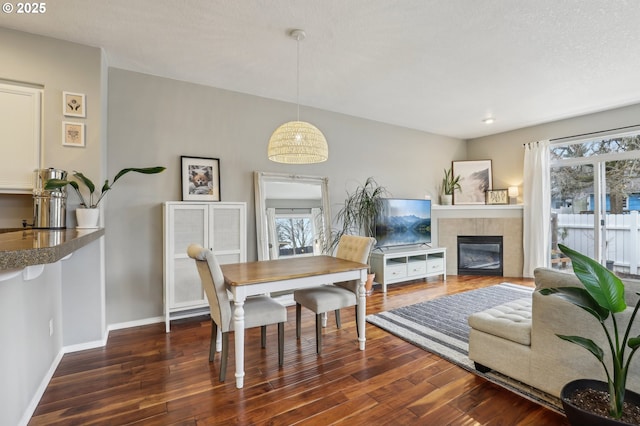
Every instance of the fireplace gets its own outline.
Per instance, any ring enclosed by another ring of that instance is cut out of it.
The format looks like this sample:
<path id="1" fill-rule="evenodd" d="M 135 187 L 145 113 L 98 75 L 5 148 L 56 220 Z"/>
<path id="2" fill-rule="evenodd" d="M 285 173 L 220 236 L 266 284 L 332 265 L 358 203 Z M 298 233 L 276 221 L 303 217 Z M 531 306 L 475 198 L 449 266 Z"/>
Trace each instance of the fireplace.
<path id="1" fill-rule="evenodd" d="M 458 275 L 482 275 L 503 276 L 503 236 L 457 236 L 457 243 L 458 267 Z"/>

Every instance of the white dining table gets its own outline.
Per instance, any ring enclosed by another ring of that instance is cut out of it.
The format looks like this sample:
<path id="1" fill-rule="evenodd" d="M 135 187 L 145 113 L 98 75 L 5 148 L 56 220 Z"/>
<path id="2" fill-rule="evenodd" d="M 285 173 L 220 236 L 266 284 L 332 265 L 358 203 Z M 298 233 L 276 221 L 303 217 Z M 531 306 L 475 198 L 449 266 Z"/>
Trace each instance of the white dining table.
<path id="1" fill-rule="evenodd" d="M 244 320 L 244 302 L 248 296 L 313 287 L 325 284 L 353 280 L 359 280 L 357 295 L 357 316 L 359 349 L 364 350 L 366 341 L 365 332 L 366 298 L 364 285 L 367 277 L 368 264 L 350 261 L 330 256 L 309 256 L 221 265 L 227 287 L 233 295 L 235 307 L 233 320 L 234 325 L 236 364 L 236 388 L 244 388 L 244 337 L 245 333 Z"/>

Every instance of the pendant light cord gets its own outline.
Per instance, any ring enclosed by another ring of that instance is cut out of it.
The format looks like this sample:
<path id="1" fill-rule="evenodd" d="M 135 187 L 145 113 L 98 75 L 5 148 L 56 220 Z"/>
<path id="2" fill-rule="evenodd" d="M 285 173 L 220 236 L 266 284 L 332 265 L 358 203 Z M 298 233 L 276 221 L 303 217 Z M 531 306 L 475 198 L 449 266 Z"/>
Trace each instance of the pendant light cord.
<path id="1" fill-rule="evenodd" d="M 297 121 L 300 121 L 300 114 L 299 93 L 299 89 L 300 83 L 299 85 L 300 63 L 300 36 L 298 36 L 300 35 L 296 36 L 297 52 L 297 77 L 296 92 L 297 114 Z"/>

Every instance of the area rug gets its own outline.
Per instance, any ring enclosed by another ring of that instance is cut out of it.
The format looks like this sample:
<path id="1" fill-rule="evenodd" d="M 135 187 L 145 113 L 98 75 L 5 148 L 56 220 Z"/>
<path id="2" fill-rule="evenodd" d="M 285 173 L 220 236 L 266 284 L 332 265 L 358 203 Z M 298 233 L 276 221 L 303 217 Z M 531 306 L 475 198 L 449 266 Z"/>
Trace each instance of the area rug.
<path id="1" fill-rule="evenodd" d="M 435 354 L 459 366 L 524 397 L 563 414 L 561 401 L 555 397 L 493 371 L 481 373 L 475 369 L 473 363 L 468 357 L 468 347 L 469 327 L 467 321 L 469 314 L 482 311 L 507 302 L 531 296 L 533 288 L 509 283 L 504 283 L 496 285 L 447 296 L 377 314 L 366 316 L 367 321 L 419 347 Z"/>

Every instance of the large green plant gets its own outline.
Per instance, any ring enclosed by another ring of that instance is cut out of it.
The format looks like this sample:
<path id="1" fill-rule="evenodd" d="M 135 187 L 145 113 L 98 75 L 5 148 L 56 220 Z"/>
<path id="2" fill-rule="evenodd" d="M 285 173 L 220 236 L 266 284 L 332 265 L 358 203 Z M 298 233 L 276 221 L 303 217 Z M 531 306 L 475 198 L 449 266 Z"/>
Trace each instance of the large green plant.
<path id="1" fill-rule="evenodd" d="M 96 208 L 97 206 L 109 190 L 111 190 L 116 181 L 128 172 L 135 172 L 145 174 L 154 174 L 159 173 L 165 170 L 165 167 L 157 166 L 158 167 L 138 168 L 126 168 L 117 173 L 110 185 L 109 180 L 105 180 L 104 185 L 102 186 L 100 195 L 94 203 L 94 193 L 96 188 L 93 182 L 83 174 L 81 172 L 73 171 L 73 176 L 80 182 L 86 186 L 89 192 L 89 201 L 88 203 L 82 194 L 78 182 L 73 180 L 51 179 L 46 182 L 44 188 L 47 190 L 51 190 L 61 188 L 67 185 L 72 186 L 78 195 L 81 201 L 81 205 L 88 208 Z"/>
<path id="2" fill-rule="evenodd" d="M 461 188 L 459 181 L 461 177 L 459 175 L 454 177 L 452 168 L 444 169 L 444 176 L 442 182 L 442 191 L 444 195 L 452 195 L 455 190 Z"/>
<path id="3" fill-rule="evenodd" d="M 341 236 L 349 234 L 356 235 L 373 236 L 375 232 L 375 218 L 378 212 L 380 199 L 388 195 L 386 188 L 379 185 L 373 177 L 368 177 L 363 185 L 359 185 L 353 193 L 347 195 L 344 205 L 338 212 L 336 216 L 337 220 L 342 223 L 342 228 L 333 235 L 328 251 L 331 252 L 336 246 Z"/>
<path id="4" fill-rule="evenodd" d="M 624 284 L 615 274 L 596 261 L 559 243 L 560 250 L 571 259 L 575 274 L 582 283 L 585 288 L 571 287 L 550 288 L 539 290 L 542 295 L 555 294 L 565 300 L 583 309 L 596 318 L 600 324 L 606 335 L 612 357 L 612 365 L 608 367 L 604 360 L 604 350 L 592 340 L 584 337 L 563 335 L 557 334 L 559 338 L 583 347 L 596 357 L 603 367 L 607 376 L 610 398 L 610 415 L 618 420 L 622 414 L 628 371 L 631 360 L 640 346 L 640 336 L 630 337 L 631 328 L 639 308 L 640 304 L 636 304 L 623 336 L 620 334 L 615 314 L 623 312 L 627 307 L 624 297 Z M 605 323 L 610 318 L 614 330 L 609 330 Z"/>

